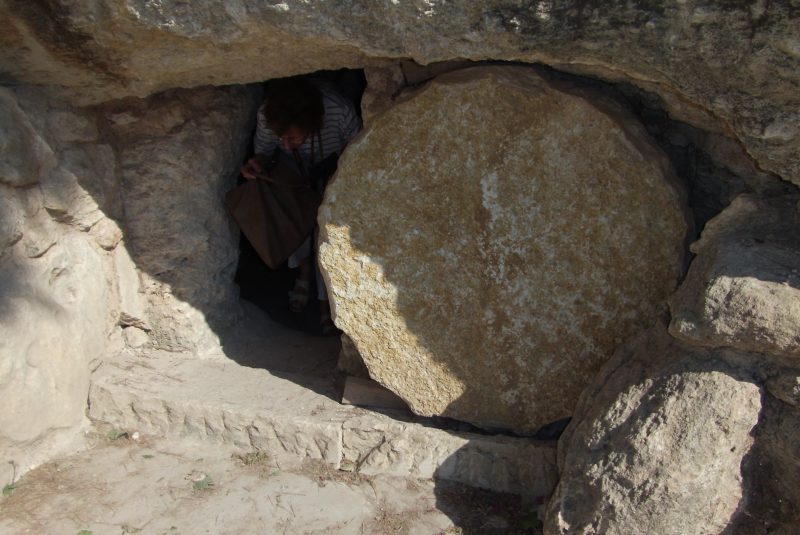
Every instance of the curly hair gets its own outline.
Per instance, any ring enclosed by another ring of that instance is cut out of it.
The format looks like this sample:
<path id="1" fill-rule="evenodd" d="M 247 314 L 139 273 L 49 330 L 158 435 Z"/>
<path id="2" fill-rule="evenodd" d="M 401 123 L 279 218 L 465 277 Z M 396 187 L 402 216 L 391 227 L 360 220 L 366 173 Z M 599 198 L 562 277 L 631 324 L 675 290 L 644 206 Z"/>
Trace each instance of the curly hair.
<path id="1" fill-rule="evenodd" d="M 322 127 L 324 111 L 323 97 L 319 89 L 307 79 L 299 77 L 271 80 L 267 86 L 266 104 L 264 108 L 264 117 L 268 127 L 278 135 L 282 135 L 291 127 L 296 127 L 308 134 L 314 133 Z"/>

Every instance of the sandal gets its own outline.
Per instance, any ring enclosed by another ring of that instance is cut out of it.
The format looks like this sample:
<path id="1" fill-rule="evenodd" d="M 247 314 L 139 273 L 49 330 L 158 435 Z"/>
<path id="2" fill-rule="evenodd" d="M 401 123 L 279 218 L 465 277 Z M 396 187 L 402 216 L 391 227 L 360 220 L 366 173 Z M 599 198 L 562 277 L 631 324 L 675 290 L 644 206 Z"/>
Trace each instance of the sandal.
<path id="1" fill-rule="evenodd" d="M 295 281 L 294 289 L 289 292 L 289 310 L 294 313 L 299 313 L 303 311 L 307 305 L 309 300 L 309 293 L 310 281 L 297 278 Z"/>

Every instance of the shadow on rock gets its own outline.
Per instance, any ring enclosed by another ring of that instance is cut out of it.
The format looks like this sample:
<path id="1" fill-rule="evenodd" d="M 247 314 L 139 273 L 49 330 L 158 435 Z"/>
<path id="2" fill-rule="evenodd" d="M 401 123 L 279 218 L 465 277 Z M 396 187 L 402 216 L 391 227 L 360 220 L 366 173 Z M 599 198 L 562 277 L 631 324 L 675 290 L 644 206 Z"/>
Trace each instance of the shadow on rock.
<path id="1" fill-rule="evenodd" d="M 642 534 L 646 533 L 677 534 L 696 532 L 701 525 L 704 532 L 719 533 L 754 513 L 747 511 L 749 502 L 755 510 L 765 504 L 757 489 L 766 476 L 756 475 L 755 466 L 786 452 L 784 445 L 777 450 L 763 441 L 763 437 L 777 432 L 769 422 L 772 400 L 765 403 L 762 385 L 772 366 L 760 355 L 721 349 L 712 350 L 692 347 L 670 337 L 661 323 L 624 346 L 604 368 L 589 388 L 583 393 L 574 418 L 559 443 L 560 481 L 548 508 L 545 529 L 548 534 L 580 533 L 587 529 L 605 533 Z M 786 436 L 774 443 L 788 444 Z"/>

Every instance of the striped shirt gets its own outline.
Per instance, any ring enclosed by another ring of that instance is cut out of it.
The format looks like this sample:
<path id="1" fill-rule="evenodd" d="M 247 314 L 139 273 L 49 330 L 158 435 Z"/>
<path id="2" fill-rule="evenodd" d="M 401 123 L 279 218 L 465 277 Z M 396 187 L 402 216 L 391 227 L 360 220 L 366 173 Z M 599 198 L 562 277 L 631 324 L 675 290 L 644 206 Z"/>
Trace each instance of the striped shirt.
<path id="1" fill-rule="evenodd" d="M 334 153 L 341 153 L 348 142 L 354 137 L 361 127 L 361 121 L 351 103 L 331 88 L 319 85 L 322 94 L 324 109 L 323 124 L 318 135 L 309 136 L 298 149 L 304 167 L 308 169 L 310 164 L 318 162 Z M 279 136 L 267 126 L 264 116 L 265 103 L 258 111 L 257 120 L 257 127 L 254 142 L 255 154 L 271 155 L 275 148 L 280 146 Z M 291 158 L 293 153 L 281 148 Z M 311 155 L 312 139 L 314 147 L 314 156 Z M 320 154 L 320 138 L 322 143 L 322 154 Z"/>

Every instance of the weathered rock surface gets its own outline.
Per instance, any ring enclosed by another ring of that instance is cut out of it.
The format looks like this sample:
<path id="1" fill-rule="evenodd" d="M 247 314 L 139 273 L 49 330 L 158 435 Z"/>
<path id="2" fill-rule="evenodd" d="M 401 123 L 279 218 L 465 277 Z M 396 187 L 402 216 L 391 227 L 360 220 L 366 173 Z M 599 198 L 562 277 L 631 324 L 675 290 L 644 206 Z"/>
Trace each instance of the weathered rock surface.
<path id="1" fill-rule="evenodd" d="M 776 533 L 789 535 L 797 532 L 800 525 L 800 489 L 797 484 L 797 477 L 800 470 L 800 409 L 790 406 L 766 395 L 761 421 L 755 431 L 755 444 L 743 467 L 746 498 L 741 505 L 741 510 L 732 522 L 728 532 L 737 535 L 764 535 Z"/>
<path id="2" fill-rule="evenodd" d="M 223 205 L 224 193 L 234 186 L 255 117 L 257 93 L 242 87 L 169 92 L 146 100 L 131 99 L 103 106 L 97 110 L 107 122 L 107 136 L 117 156 L 124 209 L 125 239 L 133 262 L 138 270 L 148 305 L 147 319 L 133 296 L 123 292 L 122 324 L 148 328 L 153 346 L 171 350 L 212 351 L 219 347 L 218 331 L 233 321 L 238 313 L 238 290 L 232 282 L 238 257 L 237 232 Z M 121 275 L 130 279 L 130 270 L 120 270 Z"/>
<path id="3" fill-rule="evenodd" d="M 92 165 L 91 153 L 95 147 L 82 148 L 74 144 L 75 137 L 61 136 L 67 128 L 55 118 L 75 117 L 77 132 L 80 117 L 65 109 L 37 109 L 34 97 L 21 98 L 14 92 L 2 88 L 0 92 L 0 115 L 4 119 L 0 143 L 0 316 L 0 396 L 3 400 L 3 409 L 0 413 L 0 463 L 14 462 L 19 474 L 51 456 L 73 449 L 80 441 L 77 431 L 85 425 L 84 413 L 89 385 L 90 368 L 106 348 L 115 323 L 105 252 L 85 231 L 104 217 L 87 193 L 73 181 L 76 161 L 83 160 Z M 43 128 L 49 117 L 54 118 L 49 128 Z M 97 167 L 86 171 L 97 173 Z"/>
<path id="4" fill-rule="evenodd" d="M 42 92 L 0 90 L 0 117 L 6 119 L 0 143 L 0 393 L 9 408 L 0 414 L 0 461 L 14 460 L 22 471 L 70 445 L 84 422 L 90 369 L 126 342 L 134 348 L 148 344 L 176 349 L 220 349 L 214 328 L 228 323 L 238 310 L 236 287 L 232 284 L 236 259 L 236 234 L 222 206 L 223 192 L 232 187 L 254 116 L 256 95 L 242 87 L 188 91 L 141 101 L 133 99 L 93 109 L 76 109 L 50 100 Z"/>
<path id="5" fill-rule="evenodd" d="M 418 535 L 481 531 L 489 523 L 510 529 L 525 524 L 528 513 L 510 495 L 472 489 L 455 483 L 378 475 L 367 477 L 334 469 L 317 461 L 289 464 L 284 458 L 202 440 L 186 438 L 135 440 L 125 437 L 110 442 L 105 436 L 93 437 L 91 450 L 65 458 L 60 458 L 26 475 L 10 498 L 4 496 L 0 510 L 0 532 L 6 534 L 56 534 L 183 533 L 194 534 L 208 532 L 249 534 L 296 533 L 326 533 L 340 535 L 407 533 Z M 198 490 L 193 484 L 206 477 L 214 484 Z M 482 513 L 486 509 L 493 513 L 488 519 Z"/>
<path id="6" fill-rule="evenodd" d="M 135 326 L 143 330 L 150 330 L 147 318 L 146 305 L 140 282 L 139 275 L 127 249 L 123 247 L 117 247 L 114 252 L 114 270 L 117 275 L 116 285 L 118 289 L 119 315 L 119 323 L 122 327 Z"/>
<path id="7" fill-rule="evenodd" d="M 1 90 L 0 95 L 0 124 L 5 125 L 0 132 L 0 183 L 12 186 L 21 187 L 37 183 L 43 174 L 47 173 L 55 165 L 55 157 L 50 147 L 34 129 L 25 113 L 21 110 L 14 94 L 7 90 Z"/>
<path id="8" fill-rule="evenodd" d="M 337 325 L 353 339 L 373 378 L 405 399 L 417 414 L 450 416 L 480 424 L 531 432 L 546 423 L 570 416 L 581 390 L 620 342 L 653 322 L 662 312 L 680 274 L 685 226 L 680 195 L 672 183 L 670 165 L 637 123 L 620 108 L 590 93 L 554 87 L 529 68 L 483 67 L 450 73 L 381 116 L 347 149 L 320 213 L 321 234 L 320 257 L 329 284 Z"/>
<path id="9" fill-rule="evenodd" d="M 85 102 L 97 102 L 131 95 L 142 96 L 170 88 L 250 82 L 327 68 L 363 66 L 382 58 L 411 58 L 422 64 L 457 58 L 475 60 L 489 59 L 545 63 L 570 71 L 633 84 L 657 94 L 673 116 L 709 130 L 727 133 L 741 141 L 760 166 L 800 185 L 799 131 L 797 86 L 800 81 L 800 41 L 797 34 L 798 8 L 793 2 L 744 3 L 734 4 L 720 0 L 689 0 L 685 2 L 630 3 L 542 1 L 522 4 L 516 0 L 395 2 L 352 0 L 330 3 L 312 3 L 296 0 L 272 4 L 193 2 L 190 10 L 181 2 L 102 0 L 83 2 L 32 3 L 21 0 L 4 0 L 0 5 L 0 67 L 5 81 L 51 86 Z"/>
<path id="10" fill-rule="evenodd" d="M 363 475 L 393 475 L 426 479 L 434 477 L 505 492 L 524 493 L 534 496 L 548 496 L 556 483 L 555 443 L 519 438 L 451 432 L 341 404 L 332 399 L 331 379 L 282 373 L 280 377 L 264 370 L 239 366 L 230 361 L 188 358 L 163 352 L 137 357 L 121 355 L 107 361 L 93 376 L 89 417 L 127 431 L 156 436 L 192 436 L 219 443 L 229 443 L 296 459 L 319 459 L 336 468 L 349 461 Z"/>
<path id="11" fill-rule="evenodd" d="M 563 533 L 648 534 L 722 533 L 737 513 L 742 499 L 756 496 L 745 496 L 743 462 L 751 452 L 754 431 L 761 411 L 761 390 L 747 369 L 725 363 L 726 352 L 691 348 L 669 337 L 660 324 L 636 339 L 619 351 L 583 395 L 575 416 L 559 443 L 560 482 L 548 506 L 544 532 L 551 535 Z"/>
<path id="12" fill-rule="evenodd" d="M 772 377 L 765 383 L 768 390 L 773 396 L 787 404 L 796 407 L 800 407 L 800 370 L 785 370 L 782 374 Z"/>
<path id="13" fill-rule="evenodd" d="M 673 335 L 694 344 L 711 347 L 732 347 L 746 351 L 761 352 L 788 359 L 800 358 L 800 231 L 799 197 L 784 197 L 767 200 L 750 195 L 739 196 L 724 212 L 707 224 L 700 239 L 690 247 L 696 255 L 685 281 L 670 301 L 672 316 L 670 331 Z"/>
<path id="14" fill-rule="evenodd" d="M 61 431 L 82 426 L 89 384 L 90 362 L 101 355 L 106 345 L 108 297 L 100 255 L 82 235 L 65 232 L 57 242 L 39 257 L 29 258 L 20 253 L 20 246 L 4 251 L 0 267 L 0 394 L 3 400 L 3 409 L 0 413 L 0 459 L 4 463 L 14 461 L 23 471 L 65 448 L 71 448 L 71 438 Z"/>

